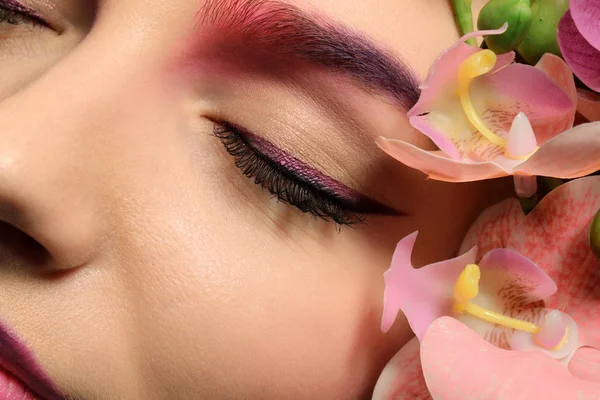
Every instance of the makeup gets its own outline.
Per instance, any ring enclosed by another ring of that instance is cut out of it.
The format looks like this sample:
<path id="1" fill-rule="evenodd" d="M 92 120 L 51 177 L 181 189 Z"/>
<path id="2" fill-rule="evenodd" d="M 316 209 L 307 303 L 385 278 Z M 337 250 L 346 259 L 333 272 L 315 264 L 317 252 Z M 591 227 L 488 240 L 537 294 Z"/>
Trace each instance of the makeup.
<path id="1" fill-rule="evenodd" d="M 31 8 L 28 7 L 15 0 L 0 0 L 0 8 L 3 8 L 11 12 L 22 14 L 40 21 L 44 21 L 44 18 L 37 12 Z"/>
<path id="2" fill-rule="evenodd" d="M 198 28 L 184 50 L 183 68 L 203 70 L 205 66 L 207 55 L 229 59 L 242 64 L 245 69 L 257 64 L 262 71 L 279 69 L 288 73 L 293 68 L 298 74 L 308 67 L 315 68 L 344 77 L 362 89 L 389 97 L 397 104 L 408 110 L 416 103 L 420 95 L 419 80 L 409 67 L 390 52 L 380 48 L 374 42 L 322 15 L 312 15 L 288 3 L 279 1 L 227 0 L 207 0 L 198 14 Z"/>
<path id="3" fill-rule="evenodd" d="M 30 398 L 25 396 L 35 397 L 47 400 L 64 400 L 58 389 L 36 360 L 33 354 L 19 337 L 7 327 L 0 322 L 0 388 L 5 388 L 4 384 L 18 384 L 14 389 L 16 394 L 23 394 L 22 396 L 16 395 L 8 398 Z"/>
<path id="4" fill-rule="evenodd" d="M 263 138 L 250 132 L 239 126 L 221 121 L 215 121 L 214 134 L 221 140 L 229 154 L 234 157 L 236 166 L 241 169 L 243 174 L 254 179 L 255 183 L 262 186 L 281 200 L 295 206 L 304 212 L 308 212 L 325 219 L 331 219 L 340 224 L 350 224 L 363 221 L 361 217 L 354 214 L 389 215 L 398 216 L 404 214 L 351 188 L 314 168 Z"/>

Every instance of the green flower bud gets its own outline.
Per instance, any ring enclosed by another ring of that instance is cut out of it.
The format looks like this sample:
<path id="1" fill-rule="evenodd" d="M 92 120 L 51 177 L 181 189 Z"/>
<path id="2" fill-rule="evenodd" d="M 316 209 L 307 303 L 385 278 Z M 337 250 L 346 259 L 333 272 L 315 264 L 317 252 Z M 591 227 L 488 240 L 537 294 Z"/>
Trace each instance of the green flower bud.
<path id="1" fill-rule="evenodd" d="M 531 25 L 522 43 L 518 46 L 517 51 L 523 58 L 528 63 L 532 65 L 538 62 L 541 57 L 546 53 L 551 53 L 561 57 L 560 50 L 557 41 L 557 33 L 559 21 L 569 7 L 569 0 L 534 0 L 531 7 L 532 17 Z"/>
<path id="2" fill-rule="evenodd" d="M 524 40 L 532 22 L 531 2 L 528 0 L 491 0 L 481 9 L 477 22 L 478 30 L 488 30 L 501 28 L 504 23 L 508 22 L 508 28 L 506 32 L 500 35 L 492 35 L 484 37 L 487 47 L 497 54 L 503 54 L 515 49 Z"/>
<path id="3" fill-rule="evenodd" d="M 592 251 L 596 256 L 596 257 L 600 258 L 600 211 L 598 211 L 593 219 L 590 227 L 589 236 L 589 240 Z"/>

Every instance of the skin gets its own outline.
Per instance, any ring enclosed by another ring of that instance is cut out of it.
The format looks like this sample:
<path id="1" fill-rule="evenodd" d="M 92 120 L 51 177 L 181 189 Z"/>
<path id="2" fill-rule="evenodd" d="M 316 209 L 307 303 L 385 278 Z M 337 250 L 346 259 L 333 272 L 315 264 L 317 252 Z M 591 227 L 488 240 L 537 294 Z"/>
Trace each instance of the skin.
<path id="1" fill-rule="evenodd" d="M 202 0 L 100 0 L 96 3 L 73 0 L 55 0 L 56 8 L 48 8 L 45 1 L 27 0 L 27 5 L 58 26 L 60 36 L 48 29 L 0 25 L 0 219 L 0 317 L 22 337 L 66 397 L 77 399 L 230 399 L 243 398 L 344 399 L 369 398 L 382 367 L 412 335 L 403 317 L 385 335 L 379 330 L 384 283 L 382 277 L 398 239 L 419 229 L 413 263 L 420 266 L 454 255 L 466 230 L 483 208 L 510 194 L 512 181 L 454 184 L 426 180 L 422 173 L 408 169 L 378 150 L 373 142 L 380 133 L 415 142 L 423 140 L 409 125 L 403 111 L 342 81 L 336 87 L 326 75 L 317 72 L 307 86 L 331 85 L 327 95 L 342 102 L 345 113 L 328 113 L 299 91 L 273 79 L 263 79 L 239 69 L 203 68 L 191 74 L 178 63 L 194 29 L 194 19 Z M 367 224 L 336 230 L 334 223 L 318 220 L 278 201 L 241 174 L 212 132 L 211 112 L 216 109 L 229 119 L 244 121 L 254 131 L 352 188 L 405 212 L 407 216 L 367 216 Z M 332 18 L 357 30 L 408 63 L 421 79 L 439 52 L 458 39 L 447 1 L 379 0 L 349 2 L 345 0 L 297 0 L 297 7 Z"/>

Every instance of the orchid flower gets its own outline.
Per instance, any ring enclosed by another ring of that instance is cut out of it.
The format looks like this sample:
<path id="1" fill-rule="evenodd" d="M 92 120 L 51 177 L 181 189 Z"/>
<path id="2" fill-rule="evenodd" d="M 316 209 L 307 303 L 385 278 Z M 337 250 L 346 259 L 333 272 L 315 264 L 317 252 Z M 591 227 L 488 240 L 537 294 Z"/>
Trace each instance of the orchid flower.
<path id="1" fill-rule="evenodd" d="M 416 269 L 411 264 L 410 260 L 417 234 L 413 233 L 400 241 L 394 254 L 391 267 L 384 275 L 386 284 L 382 322 L 382 330 L 387 333 L 399 310 L 403 311 L 416 337 L 421 340 L 429 326 L 437 319 L 444 316 L 451 316 L 464 322 L 483 337 L 500 347 L 510 349 L 536 348 L 558 359 L 564 359 L 575 350 L 578 344 L 577 326 L 572 318 L 561 312 L 540 307 L 539 302 L 555 294 L 557 286 L 536 264 L 514 251 L 506 249 L 494 249 L 489 252 L 475 265 L 476 247 L 461 256 Z"/>
<path id="2" fill-rule="evenodd" d="M 408 113 L 410 123 L 429 138 L 437 146 L 436 150 L 424 149 L 400 140 L 378 138 L 377 143 L 385 152 L 408 166 L 422 171 L 434 179 L 452 182 L 472 181 L 514 175 L 518 194 L 527 197 L 535 192 L 535 175 L 569 178 L 582 176 L 600 169 L 600 124 L 585 124 L 572 129 L 577 99 L 572 72 L 560 58 L 547 53 L 535 67 L 513 63 L 514 51 L 497 56 L 490 50 L 481 50 L 464 43 L 469 37 L 499 34 L 506 30 L 506 24 L 501 30 L 481 31 L 466 35 L 454 46 L 442 53 L 430 70 L 418 102 Z"/>
<path id="3" fill-rule="evenodd" d="M 600 383 L 593 384 L 587 381 L 600 382 L 600 367 L 585 361 L 592 360 L 600 366 L 600 260 L 593 255 L 588 236 L 591 222 L 600 206 L 600 177 L 586 177 L 569 182 L 547 194 L 530 214 L 524 215 L 517 199 L 508 199 L 485 211 L 470 229 L 461 247 L 461 256 L 414 270 L 410 264 L 410 254 L 416 235 L 409 236 L 399 243 L 390 268 L 385 276 L 386 288 L 382 329 L 388 329 L 399 308 L 404 312 L 417 337 L 398 352 L 386 367 L 377 384 L 374 399 L 390 399 L 399 394 L 407 394 L 408 398 L 462 399 L 467 397 L 487 399 L 506 398 L 551 398 L 536 395 L 546 393 L 571 393 L 575 390 L 600 396 Z M 486 309 L 501 322 L 497 325 L 489 325 L 478 313 L 456 307 L 456 303 L 473 295 L 465 296 L 477 276 L 463 266 L 472 263 L 480 268 L 480 291 L 470 302 Z M 532 333 L 520 326 L 507 326 L 505 317 L 536 324 L 540 329 Z M 462 283 L 466 282 L 467 290 L 455 290 Z M 547 348 L 558 342 L 559 346 Z M 449 282 L 456 278 L 454 286 Z"/>
<path id="4" fill-rule="evenodd" d="M 570 0 L 570 8 L 561 19 L 558 28 L 558 42 L 563 56 L 577 77 L 591 89 L 596 91 L 600 91 L 600 27 L 597 22 L 600 18 L 600 3 L 596 0 Z"/>

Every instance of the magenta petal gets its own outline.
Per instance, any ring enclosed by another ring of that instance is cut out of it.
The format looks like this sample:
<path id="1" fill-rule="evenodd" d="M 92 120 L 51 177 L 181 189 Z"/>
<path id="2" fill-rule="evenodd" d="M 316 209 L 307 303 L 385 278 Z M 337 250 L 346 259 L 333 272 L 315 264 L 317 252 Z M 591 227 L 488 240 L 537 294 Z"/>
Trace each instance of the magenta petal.
<path id="1" fill-rule="evenodd" d="M 413 267 L 411 261 L 411 255 L 417 236 L 417 231 L 401 240 L 398 244 L 394 253 L 391 266 L 384 274 L 385 283 L 384 308 L 381 327 L 382 331 L 387 332 L 391 327 L 397 315 L 398 311 L 402 310 L 417 338 L 421 339 L 432 322 L 439 317 L 452 314 L 453 290 L 455 282 L 466 265 L 474 262 L 476 252 L 475 248 L 459 257 L 428 265 L 417 270 Z"/>
<path id="2" fill-rule="evenodd" d="M 564 58 L 572 69 L 575 75 L 589 87 L 596 91 L 600 91 L 600 50 L 589 43 L 580 33 L 571 15 L 571 11 L 567 11 L 560 21 L 558 29 L 558 42 Z M 597 30 L 597 21 L 594 26 Z"/>
<path id="3" fill-rule="evenodd" d="M 600 2 L 597 0 L 570 0 L 570 10 L 571 16 L 574 21 L 577 28 L 580 33 L 591 45 L 600 50 L 600 28 L 599 24 L 600 18 Z"/>
<path id="4" fill-rule="evenodd" d="M 450 182 L 464 182 L 475 181 L 500 177 L 510 174 L 510 171 L 506 171 L 498 164 L 491 162 L 456 161 L 445 156 L 442 152 L 438 151 L 432 152 L 421 149 L 411 144 L 398 140 L 380 137 L 376 140 L 376 144 L 385 152 L 397 160 L 410 167 L 421 171 L 433 179 Z"/>
<path id="5" fill-rule="evenodd" d="M 516 170 L 527 175 L 536 175 L 570 179 L 587 175 L 600 170 L 600 122 L 579 125 L 557 136 L 544 144 L 529 160 L 518 166 Z"/>

